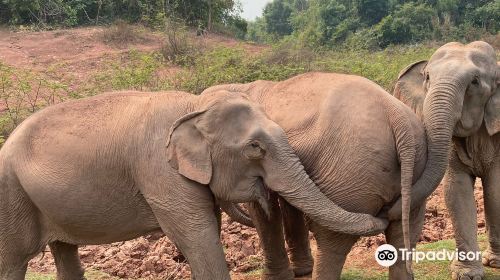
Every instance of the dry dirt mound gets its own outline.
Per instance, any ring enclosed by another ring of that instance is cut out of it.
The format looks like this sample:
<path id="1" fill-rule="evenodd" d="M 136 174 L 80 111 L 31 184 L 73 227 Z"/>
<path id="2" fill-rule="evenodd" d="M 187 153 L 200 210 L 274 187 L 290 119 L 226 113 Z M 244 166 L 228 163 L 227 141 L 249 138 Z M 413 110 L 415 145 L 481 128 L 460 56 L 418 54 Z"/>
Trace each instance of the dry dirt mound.
<path id="1" fill-rule="evenodd" d="M 85 267 L 104 271 L 111 275 L 126 278 L 141 278 L 153 276 L 163 279 L 181 279 L 188 278 L 190 274 L 189 267 L 183 257 L 171 242 L 161 233 L 157 233 L 129 241 L 99 246 L 84 246 L 79 249 L 81 259 Z M 226 249 L 226 258 L 231 271 L 237 273 L 242 273 L 259 268 L 261 263 L 260 248 L 257 234 L 254 229 L 248 228 L 237 223 L 230 223 L 224 216 L 223 223 L 222 243 Z M 45 253 L 34 258 L 30 263 L 30 270 L 41 272 L 55 272 L 53 259 L 47 247 Z"/>
<path id="2" fill-rule="evenodd" d="M 82 78 L 88 74 L 107 57 L 125 52 L 130 48 L 147 51 L 159 48 L 161 41 L 159 36 L 152 34 L 144 34 L 141 41 L 135 41 L 131 44 L 126 45 L 127 49 L 114 46 L 106 43 L 106 33 L 104 28 L 80 28 L 76 29 L 36 32 L 18 32 L 0 31 L 0 60 L 5 63 L 18 68 L 30 68 L 41 72 L 45 72 L 51 67 L 58 65 L 62 65 L 66 72 L 70 72 L 74 74 L 76 78 Z"/>
<path id="3" fill-rule="evenodd" d="M 114 276 L 125 278 L 136 278 L 151 277 L 163 279 L 181 279 L 188 278 L 190 274 L 190 268 L 172 243 L 160 233 L 125 242 L 99 246 L 84 246 L 80 248 L 80 255 L 85 267 L 104 271 Z M 252 279 L 256 276 L 242 276 L 243 273 L 260 268 L 262 264 L 262 257 L 257 234 L 254 229 L 246 227 L 236 223 L 230 223 L 224 215 L 222 231 L 222 242 L 225 248 L 227 262 L 236 279 Z M 442 185 L 430 198 L 427 208 L 425 225 L 421 237 L 421 242 L 432 242 L 444 239 L 453 238 L 452 226 L 444 202 Z M 348 257 L 347 266 L 353 265 L 359 268 L 366 264 L 366 259 L 362 260 L 363 264 L 359 263 L 360 259 L 356 255 L 366 255 L 366 251 L 373 251 L 376 247 L 385 242 L 383 235 L 373 237 L 363 238 L 357 243 Z M 30 263 L 30 270 L 42 272 L 53 272 L 55 267 L 49 250 L 43 255 L 37 256 Z M 485 231 L 482 188 L 478 180 L 475 190 L 478 207 L 478 224 L 481 234 Z M 373 259 L 372 267 L 377 267 Z M 311 235 L 312 243 L 314 248 L 314 241 Z"/>

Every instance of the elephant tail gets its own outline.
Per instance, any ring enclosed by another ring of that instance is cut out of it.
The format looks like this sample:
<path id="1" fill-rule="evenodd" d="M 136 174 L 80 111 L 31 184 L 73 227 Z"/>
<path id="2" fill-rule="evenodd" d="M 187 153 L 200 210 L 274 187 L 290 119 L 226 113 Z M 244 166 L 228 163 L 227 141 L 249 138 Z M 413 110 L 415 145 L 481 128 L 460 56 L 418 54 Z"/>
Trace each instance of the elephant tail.
<path id="1" fill-rule="evenodd" d="M 404 242 L 405 248 L 409 251 L 411 251 L 410 215 L 411 207 L 411 188 L 413 183 L 413 179 L 416 151 L 415 136 L 411 128 L 412 127 L 410 122 L 404 113 L 394 104 L 389 116 L 392 127 L 396 143 L 396 146 L 401 168 L 401 188 L 402 210 L 402 222 Z M 413 274 L 412 264 L 412 260 L 406 260 L 406 266 L 408 274 Z"/>
<path id="2" fill-rule="evenodd" d="M 229 202 L 223 201 L 219 201 L 219 204 L 222 210 L 233 220 L 239 223 L 249 227 L 255 227 L 255 226 L 252 220 L 248 214 L 236 203 Z"/>

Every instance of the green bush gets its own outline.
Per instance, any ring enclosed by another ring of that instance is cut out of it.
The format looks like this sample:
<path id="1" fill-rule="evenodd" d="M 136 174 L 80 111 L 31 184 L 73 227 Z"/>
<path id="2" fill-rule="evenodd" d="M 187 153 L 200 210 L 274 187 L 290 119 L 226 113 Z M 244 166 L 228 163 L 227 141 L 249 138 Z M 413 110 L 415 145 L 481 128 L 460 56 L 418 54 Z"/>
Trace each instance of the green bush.
<path id="1" fill-rule="evenodd" d="M 378 35 L 379 44 L 384 47 L 390 44 L 398 44 L 421 41 L 431 38 L 432 30 L 432 21 L 437 15 L 432 8 L 425 4 L 416 4 L 412 2 L 404 4 L 392 14 L 382 19 L 380 23 L 375 26 L 375 29 Z"/>
<path id="2" fill-rule="evenodd" d="M 179 21 L 169 20 L 165 20 L 165 38 L 160 51 L 166 60 L 180 66 L 188 66 L 193 64 L 196 57 L 202 54 L 205 48 L 202 44 L 202 40 L 194 40 L 189 32 L 188 27 Z"/>
<path id="3" fill-rule="evenodd" d="M 128 90 L 151 91 L 161 90 L 170 88 L 168 81 L 159 75 L 158 71 L 164 62 L 162 55 L 158 53 L 142 53 L 132 50 L 125 57 L 121 57 L 118 61 L 111 63 L 109 67 L 95 76 L 93 82 L 93 86 L 87 89 L 82 95 L 90 95 L 107 91 L 118 90 Z"/>
<path id="4" fill-rule="evenodd" d="M 220 47 L 207 52 L 196 59 L 194 65 L 178 74 L 172 83 L 175 88 L 195 93 L 199 93 L 208 87 L 219 84 L 232 83 L 242 83 L 249 82 L 260 79 L 271 80 L 282 80 L 297 74 L 302 73 L 307 71 L 305 64 L 302 62 L 298 62 L 293 58 L 287 57 L 282 61 L 273 61 L 272 54 L 268 53 L 258 56 L 248 56 L 243 49 L 236 49 Z"/>
<path id="5" fill-rule="evenodd" d="M 423 45 L 417 45 L 415 46 L 399 46 L 393 47 L 380 51 L 368 51 L 364 50 L 358 51 L 351 50 L 341 51 L 331 51 L 322 55 L 322 59 L 316 63 L 315 69 L 333 72 L 351 74 L 362 76 L 367 78 L 377 83 L 390 92 L 397 77 L 400 71 L 409 64 L 419 60 L 428 59 L 436 49 Z"/>

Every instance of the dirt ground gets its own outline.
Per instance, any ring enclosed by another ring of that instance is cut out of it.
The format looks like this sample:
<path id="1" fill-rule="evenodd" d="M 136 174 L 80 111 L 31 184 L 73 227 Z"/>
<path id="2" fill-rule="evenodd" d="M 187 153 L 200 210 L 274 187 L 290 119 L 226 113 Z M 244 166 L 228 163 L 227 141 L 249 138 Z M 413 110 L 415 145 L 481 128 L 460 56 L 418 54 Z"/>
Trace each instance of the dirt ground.
<path id="1" fill-rule="evenodd" d="M 19 68 L 35 70 L 57 76 L 59 78 L 76 82 L 84 80 L 111 57 L 119 56 L 131 49 L 146 51 L 160 49 L 162 42 L 162 35 L 149 33 L 140 41 L 121 46 L 115 46 L 105 43 L 105 31 L 101 28 L 81 28 L 77 29 L 40 32 L 12 32 L 0 29 L 0 62 Z M 80 255 L 85 267 L 101 270 L 111 275 L 124 278 L 161 277 L 168 279 L 186 278 L 189 274 L 189 267 L 169 240 L 160 234 L 153 234 L 130 241 L 98 246 L 84 246 L 80 248 Z M 236 279 L 259 279 L 255 276 L 247 276 L 247 272 L 260 268 L 262 263 L 261 249 L 255 230 L 235 223 L 229 223 L 227 217 L 224 217 L 222 240 L 225 247 L 227 261 Z M 442 188 L 440 187 L 431 197 L 427 207 L 426 220 L 421 238 L 421 242 L 431 242 L 453 237 L 452 226 L 447 212 L 445 208 Z M 366 267 L 366 259 L 373 261 L 367 265 L 376 267 L 374 258 L 361 258 L 360 255 L 371 254 L 378 245 L 384 242 L 383 235 L 362 239 L 355 245 L 347 261 L 347 266 Z M 266 47 L 241 43 L 235 40 L 216 35 L 210 35 L 202 39 L 208 44 L 242 47 L 251 53 L 261 51 Z M 29 264 L 30 270 L 40 272 L 52 272 L 56 269 L 48 248 L 44 253 L 34 258 Z M 478 205 L 478 225 L 480 233 L 485 232 L 481 183 L 476 182 L 476 198 Z M 61 66 L 54 72 L 49 71 L 53 66 Z M 314 247 L 314 237 L 310 236 Z"/>

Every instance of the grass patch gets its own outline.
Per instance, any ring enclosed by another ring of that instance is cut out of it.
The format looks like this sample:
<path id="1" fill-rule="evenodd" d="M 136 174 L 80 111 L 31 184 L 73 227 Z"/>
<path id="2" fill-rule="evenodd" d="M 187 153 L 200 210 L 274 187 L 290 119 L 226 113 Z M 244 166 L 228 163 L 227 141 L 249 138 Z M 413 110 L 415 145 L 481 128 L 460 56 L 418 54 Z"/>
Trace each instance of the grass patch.
<path id="1" fill-rule="evenodd" d="M 344 269 L 341 276 L 341 280 L 361 280 L 359 279 L 367 280 L 371 280 L 388 279 L 388 273 L 386 272 L 382 272 L 373 270 L 359 269 Z"/>
<path id="2" fill-rule="evenodd" d="M 111 276 L 104 272 L 96 270 L 87 270 L 85 274 L 86 279 L 91 280 L 119 280 L 120 278 L 115 277 Z M 26 275 L 25 279 L 28 280 L 56 280 L 56 274 L 54 273 L 42 273 L 28 272 Z"/>
<path id="3" fill-rule="evenodd" d="M 424 261 L 419 263 L 414 266 L 416 274 L 415 279 L 443 280 L 451 278 L 451 273 L 449 267 L 451 262 L 447 261 Z M 445 249 L 447 250 L 454 251 L 456 247 L 455 246 L 455 240 L 443 240 L 434 243 L 424 244 L 416 247 L 422 251 L 433 251 Z M 485 266 L 485 279 L 500 279 L 500 271 Z M 484 235 L 479 235 L 478 238 L 480 248 L 483 252 L 487 246 L 487 237 Z"/>
<path id="4" fill-rule="evenodd" d="M 84 91 L 83 96 L 91 95 L 114 90 L 127 90 L 154 91 L 170 89 L 169 80 L 159 74 L 159 70 L 163 64 L 163 58 L 160 54 L 155 52 L 151 53 L 142 53 L 135 50 L 131 50 L 123 56 L 117 61 L 110 61 L 109 66 L 96 74 L 90 82 L 90 84 Z"/>

